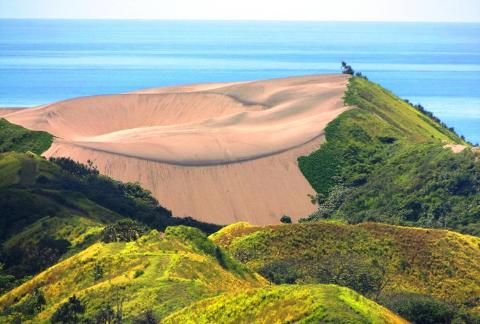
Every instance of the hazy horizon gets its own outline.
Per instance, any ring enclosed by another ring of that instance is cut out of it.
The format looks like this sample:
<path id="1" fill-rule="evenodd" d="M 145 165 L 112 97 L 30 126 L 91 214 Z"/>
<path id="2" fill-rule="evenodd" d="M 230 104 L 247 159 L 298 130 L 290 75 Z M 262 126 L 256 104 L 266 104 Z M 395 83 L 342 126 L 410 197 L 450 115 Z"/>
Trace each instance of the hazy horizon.
<path id="1" fill-rule="evenodd" d="M 360 2 L 353 0 L 339 0 L 332 2 L 320 2 L 313 0 L 299 0 L 292 2 L 279 4 L 278 1 L 268 0 L 260 2 L 253 0 L 245 0 L 241 2 L 228 2 L 216 0 L 205 0 L 201 1 L 185 0 L 170 2 L 147 0 L 105 0 L 100 2 L 92 0 L 74 0 L 70 1 L 50 0 L 20 0 L 14 1 L 0 0 L 0 19 L 95 19 L 108 20 L 112 19 L 125 20 L 172 20 L 281 21 L 350 22 L 415 22 L 476 23 L 480 22 L 480 3 L 476 0 L 445 0 L 440 4 L 434 0 L 407 0 L 394 2 L 379 0 L 367 0 Z"/>

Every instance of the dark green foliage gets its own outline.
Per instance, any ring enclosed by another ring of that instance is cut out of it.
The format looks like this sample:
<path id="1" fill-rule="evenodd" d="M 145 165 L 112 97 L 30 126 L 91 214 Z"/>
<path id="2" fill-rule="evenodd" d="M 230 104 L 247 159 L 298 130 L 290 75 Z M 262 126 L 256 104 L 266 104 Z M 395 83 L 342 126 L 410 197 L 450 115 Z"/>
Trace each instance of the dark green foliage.
<path id="1" fill-rule="evenodd" d="M 137 278 L 143 275 L 144 273 L 144 271 L 142 270 L 136 270 L 134 274 L 134 278 Z"/>
<path id="2" fill-rule="evenodd" d="M 82 316 L 85 312 L 85 308 L 77 297 L 74 294 L 67 302 L 63 304 L 56 310 L 51 319 L 51 323 L 74 324 L 80 323 Z"/>
<path id="3" fill-rule="evenodd" d="M 326 129 L 327 142 L 317 151 L 306 157 L 299 158 L 299 167 L 318 194 L 313 200 L 319 203 L 319 210 L 305 220 L 310 221 L 332 218 L 345 219 L 352 223 L 374 221 L 416 226 L 448 228 L 475 235 L 480 235 L 480 165 L 474 153 L 468 148 L 457 154 L 443 147 L 446 142 L 463 144 L 463 140 L 420 106 L 414 107 L 399 99 L 380 87 L 361 78 L 352 78 L 345 99 L 346 103 L 358 107 L 343 114 L 328 125 Z"/>
<path id="4" fill-rule="evenodd" d="M 144 225 L 138 222 L 131 220 L 122 220 L 114 224 L 109 225 L 104 228 L 102 232 L 102 241 L 106 243 L 115 242 L 128 242 L 137 240 L 139 237 L 148 232 L 148 228 Z"/>
<path id="5" fill-rule="evenodd" d="M 291 217 L 287 215 L 283 215 L 280 219 L 281 222 L 287 224 L 293 223 L 292 222 Z"/>
<path id="6" fill-rule="evenodd" d="M 345 62 L 341 62 L 341 67 L 343 75 L 344 74 L 354 75 L 355 73 L 355 72 L 352 67 Z"/>
<path id="7" fill-rule="evenodd" d="M 6 310 L 4 312 L 5 315 L 12 314 L 21 314 L 27 318 L 32 318 L 42 310 L 46 304 L 45 298 L 43 294 L 39 289 L 35 289 L 31 295 L 30 295 L 24 300 L 16 306 Z"/>
<path id="8" fill-rule="evenodd" d="M 125 184 L 98 174 L 92 163 L 86 166 L 67 159 L 54 159 L 50 162 L 32 154 L 4 153 L 0 155 L 0 262 L 4 263 L 6 272 L 20 278 L 37 273 L 52 265 L 68 252 L 87 246 L 98 240 L 100 233 L 93 233 L 85 236 L 84 240 L 75 246 L 71 246 L 69 233 L 75 231 L 74 224 L 64 232 L 53 232 L 46 236 L 40 228 L 40 223 L 49 224 L 54 223 L 61 224 L 72 222 L 79 217 L 90 220 L 99 226 L 112 224 L 123 218 L 135 219 L 142 223 L 159 230 L 164 230 L 167 226 L 181 224 L 197 227 L 209 233 L 216 231 L 220 226 L 201 222 L 188 218 L 180 218 L 172 217 L 171 212 L 159 205 L 149 191 L 143 189 L 137 184 Z M 145 226 L 131 225 L 135 222 L 121 222 L 114 227 L 108 227 L 104 233 L 106 240 L 131 240 L 145 232 Z M 33 226 L 37 228 L 34 236 L 16 240 L 16 237 Z M 3 244 L 10 240 L 15 240 L 10 244 Z M 69 240 L 63 238 L 67 236 Z"/>
<path id="9" fill-rule="evenodd" d="M 67 164 L 68 168 L 63 170 L 69 174 L 74 175 L 81 170 L 86 170 L 87 174 L 82 177 L 64 177 L 58 185 L 62 186 L 64 190 L 74 190 L 80 192 L 89 199 L 104 207 L 122 215 L 139 221 L 149 226 L 163 231 L 167 226 L 182 225 L 197 227 L 208 233 L 212 233 L 219 229 L 221 226 L 205 223 L 188 218 L 179 218 L 173 217 L 170 211 L 159 205 L 158 201 L 153 197 L 149 191 L 141 188 L 138 184 L 128 183 L 123 183 L 102 175 L 98 175 L 96 169 L 91 166 L 86 166 L 68 159 L 61 159 L 60 168 Z M 57 158 L 51 161 L 57 163 Z"/>
<path id="10" fill-rule="evenodd" d="M 152 310 L 148 310 L 143 314 L 134 319 L 133 318 L 133 323 L 136 324 L 156 324 L 160 321 L 159 320 L 155 315 Z"/>
<path id="11" fill-rule="evenodd" d="M 332 284 L 348 287 L 364 295 L 371 296 L 375 296 L 379 294 L 383 288 L 385 283 L 389 278 L 382 264 L 376 261 L 367 259 L 355 253 L 343 254 L 330 255 L 315 260 L 310 267 L 309 272 L 310 279 L 317 283 Z M 297 259 L 293 258 L 292 259 L 276 260 L 259 269 L 259 273 L 275 284 L 288 284 L 301 283 L 305 277 L 305 273 L 299 270 Z"/>
<path id="12" fill-rule="evenodd" d="M 9 151 L 24 152 L 30 151 L 40 155 L 49 148 L 53 140 L 52 136 L 46 132 L 40 131 L 30 131 L 20 126 L 9 123 L 6 119 L 0 118 L 0 153 Z"/>
<path id="13" fill-rule="evenodd" d="M 95 264 L 92 270 L 93 276 L 93 278 L 94 282 L 95 282 L 103 278 L 104 276 L 104 271 L 100 264 Z"/>
<path id="14" fill-rule="evenodd" d="M 97 169 L 93 166 L 93 162 L 89 160 L 87 165 L 81 164 L 76 162 L 71 159 L 62 157 L 54 158 L 56 157 L 50 157 L 49 161 L 56 164 L 62 168 L 62 169 L 71 174 L 78 177 L 84 177 L 90 175 L 98 175 L 99 173 Z"/>
<path id="15" fill-rule="evenodd" d="M 122 320 L 122 315 L 121 310 L 114 310 L 110 304 L 106 304 L 108 305 L 103 305 L 96 315 L 94 317 L 93 321 L 87 321 L 92 323 L 101 324 L 119 324 L 123 323 Z"/>
<path id="16" fill-rule="evenodd" d="M 0 295 L 11 289 L 15 286 L 16 282 L 16 278 L 12 275 L 5 273 L 3 269 L 4 265 L 0 262 Z"/>
<path id="17" fill-rule="evenodd" d="M 37 273 L 57 262 L 68 250 L 71 245 L 69 241 L 62 239 L 56 239 L 49 237 L 43 237 L 37 242 L 22 249 L 18 248 L 5 249 L 2 258 L 9 269 L 10 273 L 15 274 L 18 278 Z"/>
<path id="18" fill-rule="evenodd" d="M 480 317 L 465 313 L 465 312 L 432 297 L 414 293 L 393 293 L 382 297 L 378 301 L 404 318 L 416 324 L 420 324 L 457 323 L 463 323 L 467 324 L 480 323 Z"/>

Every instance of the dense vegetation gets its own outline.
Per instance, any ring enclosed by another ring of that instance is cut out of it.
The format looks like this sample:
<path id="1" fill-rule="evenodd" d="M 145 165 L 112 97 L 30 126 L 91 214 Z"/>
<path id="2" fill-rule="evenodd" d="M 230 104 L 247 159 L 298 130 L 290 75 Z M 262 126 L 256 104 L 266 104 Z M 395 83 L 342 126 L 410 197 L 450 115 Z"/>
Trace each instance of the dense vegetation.
<path id="1" fill-rule="evenodd" d="M 162 323 L 281 323 L 405 323 L 407 322 L 386 309 L 347 288 L 330 285 L 284 285 L 251 290 L 240 294 L 225 294 L 214 298 L 203 300 L 167 317 Z"/>
<path id="2" fill-rule="evenodd" d="M 19 126 L 10 123 L 6 120 L 0 117 L 0 153 L 9 151 L 24 152 L 30 151 L 35 153 L 40 154 L 47 150 L 50 146 L 52 144 L 53 138 L 49 133 L 41 131 L 31 131 Z"/>
<path id="3" fill-rule="evenodd" d="M 198 229 L 182 226 L 167 227 L 164 235 L 154 230 L 133 242 L 96 243 L 75 255 L 61 262 L 0 297 L 0 322 L 7 322 L 16 318 L 36 323 L 46 322 L 50 319 L 75 318 L 96 323 L 99 318 L 122 316 L 125 323 L 137 318 L 150 316 L 159 319 L 200 299 L 216 296 L 223 292 L 239 292 L 252 288 L 266 286 L 266 280 L 232 259 Z M 24 312 L 22 307 L 27 301 L 36 307 L 29 307 L 32 311 Z M 42 302 L 33 302 L 41 295 Z"/>
<path id="4" fill-rule="evenodd" d="M 469 234 L 480 235 L 480 164 L 474 152 L 468 147 L 459 154 L 443 146 L 450 144 L 467 145 L 461 138 L 430 115 L 395 96 L 379 86 L 359 77 L 352 77 L 345 98 L 346 104 L 357 107 L 344 113 L 326 127 L 326 143 L 317 151 L 306 157 L 299 158 L 299 167 L 318 194 L 313 200 L 319 204 L 319 210 L 305 220 L 312 221 L 322 219 L 343 219 L 353 223 L 365 221 L 375 221 L 397 224 L 454 229 Z"/>
<path id="5" fill-rule="evenodd" d="M 2 153 L 0 157 L 0 245 L 0 260 L 7 274 L 13 274 L 19 279 L 39 272 L 58 261 L 63 256 L 72 254 L 99 240 L 102 235 L 102 228 L 106 225 L 115 223 L 125 218 L 134 219 L 153 228 L 163 230 L 170 225 L 185 224 L 195 226 L 211 233 L 220 227 L 214 225 L 206 224 L 190 219 L 175 218 L 152 197 L 149 192 L 142 189 L 138 184 L 122 183 L 100 175 L 90 166 L 85 166 L 66 159 L 56 159 L 50 162 L 32 153 Z"/>
<path id="6" fill-rule="evenodd" d="M 370 223 L 355 225 L 330 222 L 313 222 L 306 224 L 295 224 L 261 227 L 256 227 L 243 223 L 230 225 L 211 235 L 212 240 L 229 251 L 232 256 L 252 269 L 258 272 L 275 284 L 326 283 L 349 287 L 366 296 L 382 302 L 394 293 L 415 293 L 448 304 L 450 308 L 461 310 L 454 316 L 463 316 L 464 312 L 480 313 L 480 238 L 442 230 L 431 230 Z"/>

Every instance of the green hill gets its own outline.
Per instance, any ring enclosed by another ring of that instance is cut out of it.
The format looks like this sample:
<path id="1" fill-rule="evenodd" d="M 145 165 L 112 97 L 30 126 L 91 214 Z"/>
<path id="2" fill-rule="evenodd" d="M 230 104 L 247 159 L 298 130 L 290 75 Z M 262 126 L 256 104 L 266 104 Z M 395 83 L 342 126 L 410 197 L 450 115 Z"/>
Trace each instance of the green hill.
<path id="1" fill-rule="evenodd" d="M 184 224 L 200 227 L 209 233 L 214 231 L 220 227 L 191 220 L 172 217 L 170 212 L 159 205 L 157 201 L 146 191 L 136 184 L 124 184 L 101 175 L 93 168 L 81 165 L 67 159 L 60 159 L 50 162 L 32 153 L 10 153 L 0 153 L 0 263 L 5 264 L 5 270 L 19 278 L 34 274 L 53 264 L 65 255 L 70 255 L 97 241 L 104 226 L 126 218 L 135 219 L 161 231 L 169 225 Z"/>
<path id="2" fill-rule="evenodd" d="M 6 119 L 0 118 L 0 153 L 9 151 L 24 152 L 30 151 L 35 153 L 40 154 L 47 150 L 50 146 L 52 144 L 53 138 L 49 133 L 40 131 L 30 131 L 20 126 L 9 123 Z"/>
<path id="3" fill-rule="evenodd" d="M 381 87 L 362 78 L 354 77 L 350 81 L 345 97 L 346 104 L 357 107 L 344 113 L 326 127 L 326 143 L 317 151 L 308 156 L 299 158 L 299 167 L 318 194 L 314 201 L 319 203 L 319 210 L 305 220 L 334 219 L 343 219 L 353 223 L 372 221 L 427 227 L 451 228 L 469 234 L 480 235 L 480 164 L 476 155 L 463 140 L 420 106 L 414 107 Z M 457 155 L 443 146 L 447 144 L 466 145 L 466 149 Z"/>
<path id="4" fill-rule="evenodd" d="M 35 323 L 48 322 L 57 309 L 74 294 L 85 308 L 83 318 L 93 320 L 101 316 L 101 311 L 111 305 L 115 311 L 119 303 L 124 319 L 127 323 L 149 311 L 159 319 L 200 299 L 215 296 L 223 292 L 239 292 L 250 288 L 266 286 L 266 280 L 233 260 L 213 243 L 198 229 L 182 226 L 168 227 L 163 235 L 155 230 L 133 242 L 97 243 L 41 273 L 25 283 L 0 297 L 1 323 L 21 316 L 24 321 Z"/>
<path id="5" fill-rule="evenodd" d="M 403 319 L 381 306 L 347 288 L 331 285 L 284 285 L 257 289 L 238 294 L 226 294 L 198 302 L 165 318 L 161 323 L 308 323 L 408 323 Z"/>
<path id="6" fill-rule="evenodd" d="M 371 223 L 352 225 L 329 222 L 311 222 L 313 223 L 257 227 L 244 223 L 230 225 L 211 235 L 212 240 L 229 251 L 232 256 L 276 284 L 292 283 L 330 283 L 349 287 L 366 296 L 379 300 L 408 293 L 427 296 L 460 309 L 480 311 L 480 238 L 443 230 L 413 228 Z"/>

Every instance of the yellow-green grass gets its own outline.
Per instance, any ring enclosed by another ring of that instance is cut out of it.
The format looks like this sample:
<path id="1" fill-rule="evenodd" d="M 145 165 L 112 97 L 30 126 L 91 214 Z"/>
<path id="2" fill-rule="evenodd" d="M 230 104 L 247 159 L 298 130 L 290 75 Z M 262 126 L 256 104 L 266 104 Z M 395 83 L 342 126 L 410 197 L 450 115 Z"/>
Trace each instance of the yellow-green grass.
<path id="1" fill-rule="evenodd" d="M 220 250 L 198 229 L 180 226 L 167 228 L 164 234 L 154 230 L 136 241 L 127 243 L 97 243 L 69 258 L 51 267 L 15 289 L 0 297 L 0 310 L 4 312 L 13 309 L 30 297 L 37 287 L 43 294 L 47 303 L 41 312 L 32 318 L 24 318 L 25 322 L 39 323 L 48 322 L 55 310 L 70 297 L 75 294 L 86 307 L 86 317 L 93 317 L 98 310 L 107 304 L 115 306 L 117 301 L 123 301 L 123 313 L 126 321 L 150 309 L 160 318 L 200 299 L 215 296 L 223 292 L 236 292 L 251 288 L 265 286 L 267 281 L 230 258 Z M 102 276 L 95 281 L 95 268 L 101 268 Z M 5 313 L 3 320 L 14 317 Z"/>
<path id="2" fill-rule="evenodd" d="M 351 225 L 329 222 L 313 222 L 313 223 L 256 227 L 245 223 L 229 225 L 211 236 L 212 240 L 229 251 L 231 255 L 252 269 L 267 276 L 279 275 L 278 271 L 287 273 L 298 283 L 307 283 L 322 282 L 317 275 L 322 266 L 330 261 L 330 270 L 342 267 L 344 263 L 362 260 L 363 264 L 376 265 L 371 269 L 380 269 L 385 272 L 385 279 L 379 295 L 396 291 L 411 292 L 429 295 L 467 309 L 479 308 L 480 302 L 480 238 L 461 234 L 451 231 L 415 228 L 373 223 L 365 223 L 357 225 Z"/>
<path id="3" fill-rule="evenodd" d="M 406 321 L 385 308 L 347 288 L 334 285 L 282 285 L 273 287 L 253 289 L 239 294 L 228 293 L 212 298 L 200 301 L 165 318 L 161 323 L 281 323 L 407 323 Z"/>

